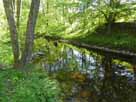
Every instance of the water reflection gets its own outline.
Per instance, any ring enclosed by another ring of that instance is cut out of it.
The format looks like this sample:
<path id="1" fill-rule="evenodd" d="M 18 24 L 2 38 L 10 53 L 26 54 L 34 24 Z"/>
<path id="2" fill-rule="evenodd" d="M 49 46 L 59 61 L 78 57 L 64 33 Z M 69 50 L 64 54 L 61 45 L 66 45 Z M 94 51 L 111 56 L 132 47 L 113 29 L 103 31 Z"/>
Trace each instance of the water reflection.
<path id="1" fill-rule="evenodd" d="M 59 44 L 56 42 L 49 42 L 48 44 L 46 41 L 47 45 L 45 46 L 45 50 L 41 53 L 45 56 L 41 58 L 40 62 L 45 69 L 52 77 L 57 79 L 60 83 L 60 87 L 62 88 L 62 95 L 64 99 L 64 102 L 136 102 L 136 83 L 134 79 L 136 78 L 136 65 L 129 64 L 126 62 L 124 62 L 117 60 L 112 59 L 112 55 L 108 54 L 106 54 L 100 55 L 94 52 L 89 51 L 91 52 L 84 50 L 86 49 L 79 49 L 74 47 L 70 45 L 63 44 Z M 120 62 L 120 64 L 118 63 L 116 62 Z M 131 67 L 131 71 L 129 70 Z"/>

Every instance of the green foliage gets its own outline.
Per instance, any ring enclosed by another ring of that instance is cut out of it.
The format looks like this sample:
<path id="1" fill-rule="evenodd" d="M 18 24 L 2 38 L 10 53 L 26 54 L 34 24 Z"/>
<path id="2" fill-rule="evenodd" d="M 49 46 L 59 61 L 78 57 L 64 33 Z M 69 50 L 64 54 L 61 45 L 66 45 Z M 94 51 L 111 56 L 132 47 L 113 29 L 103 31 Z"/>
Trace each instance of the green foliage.
<path id="1" fill-rule="evenodd" d="M 130 51 L 136 52 L 135 45 L 136 47 L 136 41 L 135 36 L 134 36 L 127 34 L 113 34 L 109 35 L 103 34 L 85 34 L 81 35 L 83 34 L 79 35 L 78 34 L 74 36 L 67 36 L 64 38 L 69 39 L 70 39 L 82 42 L 89 44 L 95 45 L 99 46 L 108 47 L 112 49 L 116 49 Z"/>
<path id="2" fill-rule="evenodd" d="M 12 58 L 12 51 L 11 47 L 10 47 L 5 44 L 2 45 L 2 47 L 0 43 L 0 63 L 9 64 L 11 64 L 13 59 Z"/>
<path id="3" fill-rule="evenodd" d="M 0 35 L 0 63 L 9 64 L 11 64 L 13 62 L 12 53 L 12 49 L 10 44 L 9 35 L 7 33 L 3 32 L 3 35 Z"/>
<path id="4" fill-rule="evenodd" d="M 0 101 L 3 102 L 60 102 L 59 96 L 60 94 L 60 90 L 58 86 L 58 83 L 54 80 L 49 79 L 46 73 L 44 72 L 38 71 L 34 71 L 26 73 L 24 72 L 20 72 L 12 69 L 10 70 L 4 70 L 0 72 L 0 82 L 1 80 L 0 87 Z"/>

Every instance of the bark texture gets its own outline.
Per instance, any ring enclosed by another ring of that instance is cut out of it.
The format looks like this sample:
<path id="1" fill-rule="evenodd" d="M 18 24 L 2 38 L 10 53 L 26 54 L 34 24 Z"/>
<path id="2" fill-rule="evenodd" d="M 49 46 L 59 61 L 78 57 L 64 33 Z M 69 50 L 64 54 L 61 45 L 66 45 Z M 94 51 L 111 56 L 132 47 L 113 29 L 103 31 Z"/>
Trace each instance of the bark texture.
<path id="1" fill-rule="evenodd" d="M 21 0 L 17 0 L 16 4 L 17 8 L 17 13 L 16 11 L 17 19 L 17 23 L 15 20 L 14 13 L 15 15 L 13 4 L 15 4 L 15 0 L 3 0 L 3 2 L 4 6 L 7 19 L 9 27 L 11 39 L 12 49 L 13 49 L 14 63 L 14 67 L 16 68 L 20 67 L 22 68 L 27 64 L 30 62 L 31 57 L 33 48 L 34 38 L 34 31 L 36 24 L 36 22 L 38 15 L 39 8 L 40 4 L 40 0 L 32 0 L 29 14 L 27 25 L 25 38 L 26 36 L 25 42 L 25 46 L 23 51 L 20 51 L 19 52 L 19 46 L 17 26 L 19 27 L 20 10 L 21 8 Z M 23 54 L 21 56 L 20 52 Z"/>
<path id="2" fill-rule="evenodd" d="M 31 59 L 32 52 L 34 43 L 34 31 L 36 24 L 36 22 L 38 15 L 39 8 L 40 4 L 40 0 L 32 0 L 31 5 L 31 6 L 30 10 L 27 24 L 26 37 L 25 42 L 25 46 L 22 56 L 21 61 L 23 66 L 24 65 L 25 65 L 29 63 Z"/>
<path id="3" fill-rule="evenodd" d="M 17 21 L 16 19 L 17 23 L 16 24 L 19 30 L 19 24 L 20 26 L 19 21 L 20 23 L 20 17 L 21 5 L 21 0 L 17 0 L 16 3 L 16 9 L 17 7 L 16 13 L 17 19 L 16 17 Z"/>
<path id="4" fill-rule="evenodd" d="M 3 0 L 4 7 L 7 19 L 9 27 L 11 39 L 12 48 L 13 52 L 14 60 L 14 67 L 17 67 L 19 63 L 19 48 L 18 35 L 15 22 L 13 10 L 12 4 L 12 0 Z"/>

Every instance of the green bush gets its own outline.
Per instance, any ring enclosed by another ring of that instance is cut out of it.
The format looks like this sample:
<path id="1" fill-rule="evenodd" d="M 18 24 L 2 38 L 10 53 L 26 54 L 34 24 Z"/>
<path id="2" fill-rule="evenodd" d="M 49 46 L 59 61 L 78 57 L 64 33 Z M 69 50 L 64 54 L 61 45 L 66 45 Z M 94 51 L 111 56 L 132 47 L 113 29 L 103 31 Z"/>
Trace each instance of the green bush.
<path id="1" fill-rule="evenodd" d="M 0 71 L 0 90 L 0 102 L 60 102 L 59 95 L 60 97 L 60 90 L 58 86 L 58 83 L 54 80 L 49 79 L 49 78 L 46 73 L 42 72 L 35 72 L 37 71 L 27 73 L 15 71 L 16 70 L 7 70 L 3 71 Z"/>

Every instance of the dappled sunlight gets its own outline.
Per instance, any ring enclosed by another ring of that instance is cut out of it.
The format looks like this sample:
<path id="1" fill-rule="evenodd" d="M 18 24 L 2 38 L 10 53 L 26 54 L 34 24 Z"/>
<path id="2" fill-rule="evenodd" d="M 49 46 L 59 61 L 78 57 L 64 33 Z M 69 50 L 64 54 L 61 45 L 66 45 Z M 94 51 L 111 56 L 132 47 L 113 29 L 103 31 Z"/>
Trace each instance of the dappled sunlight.
<path id="1" fill-rule="evenodd" d="M 136 102 L 136 36 L 136 0 L 0 0 L 0 74 L 0 102 Z"/>

